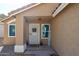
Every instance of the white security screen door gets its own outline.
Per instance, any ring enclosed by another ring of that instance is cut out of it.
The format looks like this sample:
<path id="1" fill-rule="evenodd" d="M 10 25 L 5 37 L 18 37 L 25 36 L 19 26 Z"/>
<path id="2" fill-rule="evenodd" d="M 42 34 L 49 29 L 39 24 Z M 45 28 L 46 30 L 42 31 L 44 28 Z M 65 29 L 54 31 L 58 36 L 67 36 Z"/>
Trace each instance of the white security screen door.
<path id="1" fill-rule="evenodd" d="M 40 24 L 29 24 L 29 44 L 40 44 Z"/>

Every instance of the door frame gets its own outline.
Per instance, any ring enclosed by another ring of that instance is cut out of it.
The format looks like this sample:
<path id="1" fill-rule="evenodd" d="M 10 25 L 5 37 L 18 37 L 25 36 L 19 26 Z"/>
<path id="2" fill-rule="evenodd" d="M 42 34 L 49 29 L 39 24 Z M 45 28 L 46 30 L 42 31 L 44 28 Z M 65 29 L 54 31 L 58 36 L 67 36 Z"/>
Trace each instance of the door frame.
<path id="1" fill-rule="evenodd" d="M 29 23 L 29 26 L 30 26 L 30 24 L 38 25 L 39 27 L 36 28 L 39 28 L 39 30 L 38 30 L 39 32 L 38 32 L 38 40 L 39 40 L 39 43 L 38 44 L 40 44 L 40 24 L 39 23 Z M 29 34 L 30 35 L 30 34 Z M 29 37 L 30 37 L 30 36 Z M 29 39 L 30 40 L 30 39 Z"/>

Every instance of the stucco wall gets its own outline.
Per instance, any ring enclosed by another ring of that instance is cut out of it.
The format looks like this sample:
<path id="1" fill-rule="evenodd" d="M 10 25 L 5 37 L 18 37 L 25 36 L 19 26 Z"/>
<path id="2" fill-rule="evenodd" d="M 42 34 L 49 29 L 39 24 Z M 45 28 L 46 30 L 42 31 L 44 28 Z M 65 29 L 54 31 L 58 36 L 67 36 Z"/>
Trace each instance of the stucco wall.
<path id="1" fill-rule="evenodd" d="M 51 16 L 52 13 L 59 4 L 57 3 L 43 3 L 39 5 L 32 8 L 21 13 L 20 14 L 20 15 L 25 16 Z"/>
<path id="2" fill-rule="evenodd" d="M 67 56 L 72 55 L 79 55 L 79 4 L 69 4 L 61 13 L 60 11 L 60 15 L 59 13 L 53 20 L 52 18 L 52 47 L 57 51 L 59 55 L 69 55 Z"/>
<path id="3" fill-rule="evenodd" d="M 16 45 L 19 45 L 24 44 L 24 39 L 23 41 L 24 37 L 24 21 L 22 16 L 20 15 L 16 15 L 16 41 L 15 39 Z"/>
<path id="4" fill-rule="evenodd" d="M 15 37 L 8 37 L 8 26 L 7 22 L 13 20 L 15 18 L 12 17 L 8 19 L 9 20 L 4 21 L 4 29 L 3 30 L 4 32 L 3 37 L 4 35 L 3 44 L 5 45 L 9 45 L 13 44 L 11 45 L 15 44 Z"/>

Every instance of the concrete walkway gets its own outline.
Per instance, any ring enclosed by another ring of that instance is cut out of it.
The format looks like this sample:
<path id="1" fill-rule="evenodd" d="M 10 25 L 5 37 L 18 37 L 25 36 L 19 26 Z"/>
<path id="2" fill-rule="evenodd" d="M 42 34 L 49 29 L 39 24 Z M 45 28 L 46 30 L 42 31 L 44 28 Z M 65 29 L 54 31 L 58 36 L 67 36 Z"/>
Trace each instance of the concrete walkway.
<path id="1" fill-rule="evenodd" d="M 55 52 L 56 51 L 46 46 L 27 46 L 27 48 L 24 53 L 20 53 L 16 54 L 14 51 L 14 46 L 13 45 L 11 46 L 4 46 L 4 47 L 1 52 L 0 55 L 1 56 L 57 56 L 59 55 Z"/>

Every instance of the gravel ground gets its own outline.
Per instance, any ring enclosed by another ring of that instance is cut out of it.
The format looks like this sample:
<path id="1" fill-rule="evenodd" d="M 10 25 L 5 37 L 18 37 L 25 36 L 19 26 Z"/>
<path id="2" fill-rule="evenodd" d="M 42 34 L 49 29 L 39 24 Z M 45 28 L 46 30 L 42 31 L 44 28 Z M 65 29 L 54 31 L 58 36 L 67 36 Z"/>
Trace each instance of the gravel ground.
<path id="1" fill-rule="evenodd" d="M 15 53 L 14 50 L 14 46 L 13 45 L 11 46 L 4 46 L 4 47 L 1 52 L 0 55 L 1 56 L 58 56 L 58 55 L 55 51 L 50 48 L 49 48 L 46 46 L 41 46 L 37 47 L 27 46 L 27 48 L 24 53 Z"/>
<path id="2" fill-rule="evenodd" d="M 4 46 L 1 52 L 0 51 L 0 56 L 58 56 L 58 55 L 55 50 L 50 48 L 46 46 L 27 46 L 27 48 L 24 53 L 15 53 L 14 50 L 14 45 L 6 46 L 3 45 L 3 38 L 0 38 L 0 46 Z"/>

